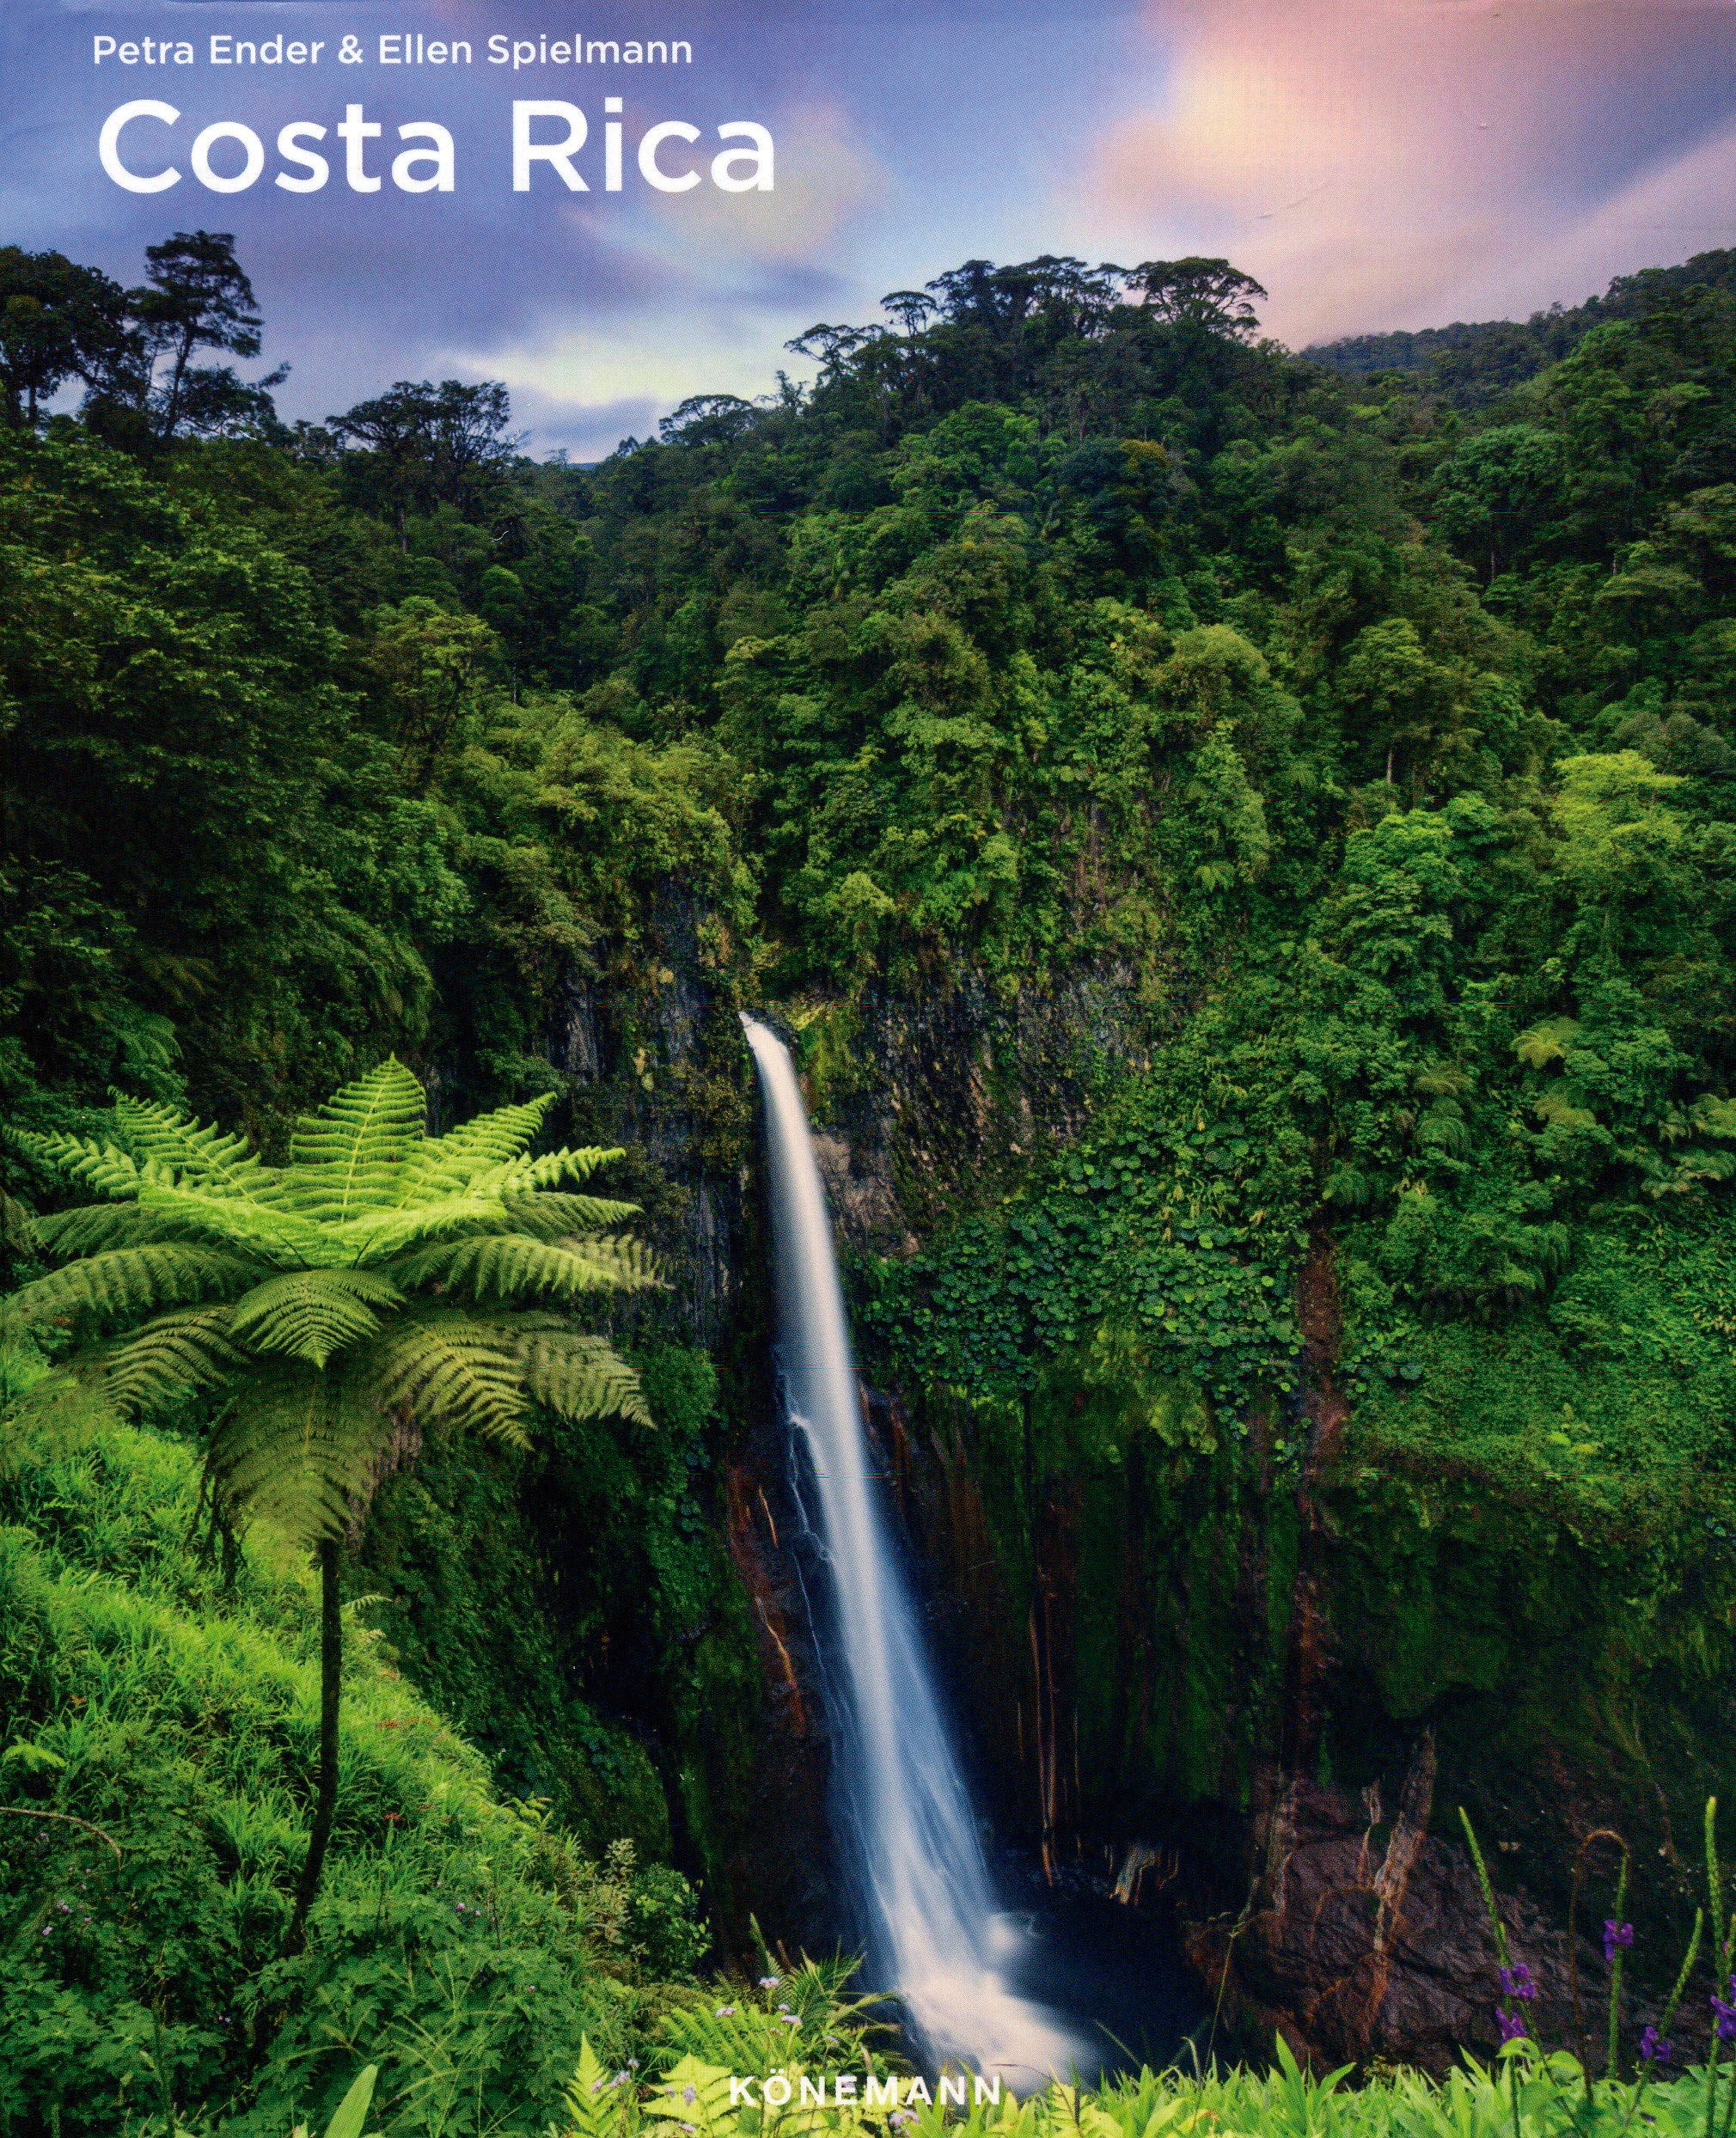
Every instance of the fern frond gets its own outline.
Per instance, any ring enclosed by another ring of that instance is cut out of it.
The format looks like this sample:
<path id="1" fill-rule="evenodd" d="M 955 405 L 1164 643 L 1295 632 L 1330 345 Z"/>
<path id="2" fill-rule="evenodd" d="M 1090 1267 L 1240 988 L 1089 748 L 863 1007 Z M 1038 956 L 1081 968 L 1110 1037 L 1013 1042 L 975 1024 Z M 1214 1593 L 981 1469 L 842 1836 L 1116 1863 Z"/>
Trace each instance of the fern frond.
<path id="1" fill-rule="evenodd" d="M 39 1377 L 0 1413 L 0 1475 L 9 1469 L 28 1453 L 67 1453 L 120 1422 L 101 1385 L 62 1367 Z"/>
<path id="2" fill-rule="evenodd" d="M 425 1144 L 425 1096 L 417 1078 L 393 1056 L 366 1075 L 339 1090 L 312 1115 L 302 1118 L 292 1134 L 290 1192 L 294 1207 L 306 1217 L 342 1222 L 366 1211 L 394 1208 L 405 1185 L 405 1170 Z"/>
<path id="3" fill-rule="evenodd" d="M 448 1196 L 438 1202 L 360 1219 L 332 1233 L 352 1266 L 381 1266 L 422 1242 L 449 1241 L 455 1233 L 471 1237 L 526 1232 L 542 1239 L 578 1237 L 602 1225 L 623 1223 L 641 1213 L 640 1206 L 600 1198 L 547 1195 L 517 1196 L 508 1201 L 474 1194 Z"/>
<path id="4" fill-rule="evenodd" d="M 583 1181 L 605 1164 L 625 1155 L 621 1148 L 567 1147 L 535 1158 L 517 1158 L 492 1172 L 478 1175 L 474 1183 L 478 1188 L 505 1198 L 559 1186 L 565 1181 Z"/>
<path id="5" fill-rule="evenodd" d="M 231 1332 L 252 1348 L 303 1359 L 321 1367 L 333 1353 L 365 1340 L 380 1329 L 382 1312 L 403 1304 L 404 1295 L 391 1281 L 373 1273 L 344 1268 L 285 1272 L 256 1286 L 231 1309 Z"/>
<path id="6" fill-rule="evenodd" d="M 622 1224 L 640 1213 L 640 1206 L 633 1203 L 579 1194 L 542 1193 L 503 1198 L 505 1228 L 545 1239 L 568 1237 Z"/>
<path id="7" fill-rule="evenodd" d="M 554 1095 L 550 1091 L 527 1102 L 504 1107 L 465 1122 L 442 1137 L 426 1139 L 406 1176 L 406 1194 L 432 1188 L 447 1191 L 464 1186 L 481 1170 L 501 1165 L 521 1156 L 541 1127 Z"/>
<path id="8" fill-rule="evenodd" d="M 162 1104 L 118 1097 L 114 1109 L 122 1142 L 136 1157 L 170 1169 L 186 1182 L 211 1193 L 253 1200 L 273 1177 L 244 1133 L 226 1134 Z"/>
<path id="9" fill-rule="evenodd" d="M 328 1228 L 297 1211 L 204 1193 L 196 1188 L 150 1182 L 140 1187 L 138 1207 L 174 1220 L 189 1234 L 236 1248 L 275 1266 L 326 1267 L 345 1259 Z"/>
<path id="10" fill-rule="evenodd" d="M 437 1283 L 480 1301 L 534 1298 L 567 1301 L 596 1292 L 645 1288 L 660 1282 L 645 1243 L 627 1237 L 608 1236 L 573 1242 L 550 1241 L 518 1234 L 490 1234 L 431 1245 L 383 1266 L 406 1289 Z"/>
<path id="11" fill-rule="evenodd" d="M 146 1178 L 168 1178 L 165 1168 L 145 1169 L 128 1152 L 112 1143 L 58 1133 L 45 1133 L 7 1127 L 3 1132 L 8 1141 L 53 1170 L 97 1189 L 102 1194 L 118 1199 L 134 1195 Z"/>
<path id="12" fill-rule="evenodd" d="M 46 1427 L 64 1439 L 157 1412 L 199 1389 L 218 1384 L 241 1361 L 226 1336 L 227 1305 L 178 1310 L 156 1318 L 123 1337 L 90 1347 L 32 1384 L 7 1409 L 5 1438 L 13 1446 L 38 1439 Z"/>
<path id="13" fill-rule="evenodd" d="M 521 1446 L 527 1445 L 529 1408 L 517 1345 L 510 1331 L 448 1308 L 399 1316 L 359 1356 L 351 1376 L 356 1401 L 382 1411 L 401 1409 L 422 1425 L 448 1424 Z"/>
<path id="14" fill-rule="evenodd" d="M 93 1368 L 92 1378 L 116 1412 L 125 1417 L 147 1416 L 201 1389 L 217 1385 L 241 1364 L 241 1356 L 228 1336 L 229 1305 L 183 1310 L 157 1317 L 109 1344 L 95 1348 L 77 1363 L 80 1371 Z"/>
<path id="15" fill-rule="evenodd" d="M 34 1220 L 34 1238 L 58 1259 L 119 1248 L 196 1237 L 197 1231 L 171 1212 L 143 1208 L 137 1201 L 125 1200 L 83 1205 Z"/>
<path id="16" fill-rule="evenodd" d="M 364 1499 L 377 1473 L 378 1460 L 393 1429 L 391 1420 L 317 1371 L 291 1368 L 250 1376 L 246 1390 L 222 1420 L 207 1449 L 207 1470 L 216 1503 L 232 1521 L 263 1520 L 295 1544 L 309 1546 L 347 1527 L 354 1505 Z"/>
<path id="17" fill-rule="evenodd" d="M 382 1267 L 418 1242 L 436 1240 L 461 1232 L 503 1228 L 506 1221 L 504 1206 L 497 1197 L 470 1191 L 447 1195 L 434 1202 L 362 1215 L 339 1225 L 328 1225 L 325 1230 L 336 1255 L 348 1266 Z"/>
<path id="18" fill-rule="evenodd" d="M 119 1249 L 79 1260 L 26 1285 L 0 1304 L 0 1324 L 29 1325 L 50 1319 L 87 1316 L 107 1323 L 131 1321 L 165 1307 L 238 1296 L 264 1274 L 256 1260 L 199 1244 L 173 1243 Z"/>
<path id="19" fill-rule="evenodd" d="M 743 2119 L 730 2101 L 731 2068 L 712 2064 L 685 2053 L 655 2087 L 655 2104 L 649 2112 L 649 2138 L 736 2138 Z M 777 2118 L 779 2130 L 793 2133 L 823 2128 L 824 2117 L 791 2107 Z"/>
<path id="20" fill-rule="evenodd" d="M 627 2078 L 618 2079 L 600 2062 L 587 2036 L 582 2036 L 578 2068 L 564 2095 L 571 2124 L 560 2138 L 627 2138 L 627 2132 L 638 2124 L 635 2089 Z"/>
<path id="21" fill-rule="evenodd" d="M 620 1359 L 603 1339 L 564 1331 L 529 1333 L 521 1337 L 520 1349 L 525 1390 L 535 1402 L 565 1420 L 620 1415 L 649 1426 L 653 1422 L 636 1371 Z"/>

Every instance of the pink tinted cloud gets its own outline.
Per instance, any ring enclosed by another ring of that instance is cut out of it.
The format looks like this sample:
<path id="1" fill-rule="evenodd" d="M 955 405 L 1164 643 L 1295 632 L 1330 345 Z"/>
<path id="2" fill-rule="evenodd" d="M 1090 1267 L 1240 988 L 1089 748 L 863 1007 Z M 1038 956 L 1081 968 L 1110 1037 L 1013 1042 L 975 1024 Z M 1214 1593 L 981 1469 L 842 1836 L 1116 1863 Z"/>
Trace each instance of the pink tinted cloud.
<path id="1" fill-rule="evenodd" d="M 1158 82 L 1148 102 L 1110 124 L 1093 145 L 1083 207 L 1128 259 L 1186 250 L 1226 254 L 1273 291 L 1268 326 L 1293 344 L 1342 333 L 1575 302 L 1617 272 L 1736 240 L 1736 113 L 1719 113 L 1702 95 L 1707 65 L 1736 79 L 1736 9 L 1656 0 L 1155 0 L 1149 15 Z"/>

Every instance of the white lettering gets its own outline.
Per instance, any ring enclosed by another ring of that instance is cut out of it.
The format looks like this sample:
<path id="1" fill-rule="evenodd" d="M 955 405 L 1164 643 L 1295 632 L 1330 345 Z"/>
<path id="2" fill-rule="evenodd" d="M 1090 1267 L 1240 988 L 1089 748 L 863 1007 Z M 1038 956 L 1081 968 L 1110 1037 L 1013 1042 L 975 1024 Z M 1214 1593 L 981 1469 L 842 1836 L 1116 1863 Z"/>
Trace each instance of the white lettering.
<path id="1" fill-rule="evenodd" d="M 274 180 L 278 188 L 305 194 L 322 189 L 328 181 L 330 172 L 327 159 L 298 144 L 304 140 L 325 140 L 327 131 L 324 126 L 309 122 L 296 122 L 285 125 L 278 135 L 277 146 L 280 156 L 287 162 L 302 167 L 308 174 L 303 177 L 293 177 L 279 172 Z"/>
<path id="2" fill-rule="evenodd" d="M 682 121 L 669 120 L 652 126 L 641 139 L 637 156 L 641 175 L 657 190 L 670 193 L 684 192 L 700 182 L 700 174 L 695 170 L 677 176 L 663 173 L 657 162 L 657 152 L 664 139 L 679 138 L 690 142 L 700 139 L 700 130 Z"/>
<path id="3" fill-rule="evenodd" d="M 515 101 L 513 107 L 513 191 L 521 192 L 531 190 L 530 168 L 534 161 L 552 164 L 569 192 L 590 190 L 573 165 L 572 156 L 585 142 L 588 128 L 584 113 L 578 106 L 559 100 Z M 531 121 L 541 118 L 559 119 L 565 123 L 566 137 L 559 143 L 535 143 L 531 137 Z"/>
<path id="4" fill-rule="evenodd" d="M 605 190 L 619 192 L 622 188 L 622 125 L 618 117 L 607 118 L 605 127 Z M 604 108 L 607 114 L 619 114 L 622 109 L 622 100 L 618 97 L 605 98 Z"/>
<path id="5" fill-rule="evenodd" d="M 105 120 L 99 139 L 99 154 L 103 169 L 114 182 L 125 189 L 138 193 L 152 193 L 171 187 L 179 182 L 181 174 L 174 168 L 148 177 L 131 172 L 120 160 L 119 142 L 125 128 L 138 119 L 153 119 L 170 126 L 177 123 L 180 115 L 174 107 L 156 100 L 137 100 L 118 108 Z"/>
<path id="6" fill-rule="evenodd" d="M 405 150 L 397 156 L 391 168 L 394 182 L 400 189 L 411 192 L 451 192 L 455 187 L 455 153 L 453 138 L 448 128 L 433 122 L 413 122 L 398 127 L 400 140 L 425 140 L 433 144 L 427 148 Z M 433 167 L 425 177 L 413 174 L 422 165 Z"/>
<path id="7" fill-rule="evenodd" d="M 258 136 L 249 127 L 235 121 L 217 121 L 205 127 L 195 138 L 190 155 L 195 175 L 210 190 L 223 193 L 234 193 L 248 190 L 263 173 L 266 151 Z M 225 176 L 215 170 L 211 161 L 211 150 L 224 139 L 239 143 L 243 151 L 243 168 L 235 175 Z"/>
<path id="8" fill-rule="evenodd" d="M 337 135 L 345 142 L 345 177 L 351 189 L 363 193 L 380 191 L 382 180 L 368 174 L 364 167 L 364 144 L 367 140 L 378 137 L 382 131 L 380 123 L 363 121 L 363 107 L 359 102 L 346 105 L 346 119 L 336 128 Z"/>
<path id="9" fill-rule="evenodd" d="M 722 124 L 718 130 L 719 139 L 744 138 L 755 144 L 751 148 L 720 151 L 712 162 L 712 182 L 724 192 L 739 192 L 757 190 L 773 191 L 773 142 L 770 131 L 760 123 L 743 120 Z M 748 175 L 731 176 L 731 166 L 744 162 L 752 165 Z"/>

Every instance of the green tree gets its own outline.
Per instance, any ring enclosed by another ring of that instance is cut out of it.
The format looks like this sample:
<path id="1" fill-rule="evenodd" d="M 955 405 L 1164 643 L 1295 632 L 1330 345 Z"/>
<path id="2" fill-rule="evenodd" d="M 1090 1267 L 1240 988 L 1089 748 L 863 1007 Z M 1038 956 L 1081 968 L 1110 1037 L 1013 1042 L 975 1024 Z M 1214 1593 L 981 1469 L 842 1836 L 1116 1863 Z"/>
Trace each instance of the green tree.
<path id="1" fill-rule="evenodd" d="M 261 1518 L 315 1553 L 321 1590 L 321 1712 L 317 1804 L 288 1941 L 301 1942 L 335 1818 L 341 1663 L 340 1544 L 384 1470 L 442 1425 L 523 1445 L 539 1407 L 566 1420 L 615 1414 L 650 1421 L 635 1376 L 602 1338 L 572 1326 L 574 1304 L 655 1281 L 641 1245 L 613 1231 L 636 1206 L 564 1189 L 620 1152 L 573 1148 L 527 1156 L 550 1095 L 481 1115 L 438 1138 L 426 1133 L 425 1091 L 409 1070 L 390 1059 L 297 1124 L 286 1166 L 267 1165 L 241 1136 L 201 1126 L 164 1106 L 120 1100 L 113 1140 L 26 1133 L 17 1139 L 46 1164 L 104 1198 L 38 1222 L 40 1246 L 63 1266 L 25 1286 L 5 1304 L 0 1335 L 16 1340 L 70 1323 L 74 1348 L 12 1408 L 13 1433 L 55 1420 L 87 1426 L 181 1414 L 202 1396 L 210 1419 L 205 1469 L 214 1512 L 233 1524 Z"/>
<path id="2" fill-rule="evenodd" d="M 137 359 L 137 333 L 128 324 L 126 292 L 99 271 L 76 265 L 58 252 L 32 253 L 11 245 L 0 248 L 0 411 L 11 428 L 34 428 L 58 388 L 74 376 L 93 386 L 115 368 Z"/>

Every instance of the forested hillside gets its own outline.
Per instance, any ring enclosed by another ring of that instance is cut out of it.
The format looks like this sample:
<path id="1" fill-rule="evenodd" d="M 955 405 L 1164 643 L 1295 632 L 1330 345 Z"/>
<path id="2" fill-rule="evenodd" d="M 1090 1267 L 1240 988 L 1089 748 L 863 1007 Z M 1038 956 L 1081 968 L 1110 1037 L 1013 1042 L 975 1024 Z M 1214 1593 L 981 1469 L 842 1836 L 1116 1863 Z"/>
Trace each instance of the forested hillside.
<path id="1" fill-rule="evenodd" d="M 383 1484 L 347 1574 L 419 1695 L 482 1746 L 503 1793 L 545 1797 L 593 1854 L 620 1835 L 682 1861 L 738 1950 L 749 1906 L 809 1908 L 761 1720 L 790 1666 L 762 1448 L 767 1382 L 749 1085 L 734 1009 L 761 1005 L 800 1038 L 912 1531 L 946 1593 L 941 1619 L 1004 1822 L 1051 1844 L 1165 1836 L 1201 1916 L 1240 1906 L 1238 1840 L 1286 1792 L 1354 1793 L 1449 1785 L 1512 1831 L 1512 1870 L 1558 1930 L 1568 1898 L 1564 1836 L 1615 1820 L 1656 1863 L 1641 1929 L 1674 1932 L 1690 1887 L 1672 1838 L 1725 1777 L 1736 1517 L 1736 301 L 1727 254 L 1623 283 L 1569 323 L 1295 355 L 1259 335 L 1260 290 L 1224 261 L 965 263 L 863 326 L 818 325 L 798 344 L 815 382 L 697 399 L 595 467 L 526 458 L 500 388 L 399 381 L 321 425 L 285 425 L 234 369 L 271 351 L 229 241 L 199 233 L 156 248 L 134 292 L 53 256 L 0 252 L 0 640 L 7 913 L 0 1105 L 15 1129 L 103 1133 L 113 1092 L 241 1126 L 280 1158 L 295 1115 L 394 1053 L 429 1084 L 436 1127 L 547 1090 L 553 1139 L 623 1145 L 609 1188 L 641 1203 L 671 1289 L 616 1316 L 659 1422 L 558 1432 L 527 1457 L 443 1445 Z M 122 1964 L 37 1959 L 0 2037 L 48 2069 L 54 2012 L 156 2009 Z M 70 1686 L 8 1683 L 15 1804 L 79 1811 Z M 40 1542 L 64 1451 L 33 1451 L 5 1487 L 32 1612 L 48 1612 L 87 1546 Z M 1471 1993 L 1422 2019 L 1299 2020 L 1326 2052 L 1408 2056 L 1491 2023 Z M 1238 1977 L 1250 2025 L 1314 1994 L 1271 1896 Z M 186 2086 L 251 2085 L 302 1973 L 256 1995 L 245 2048 L 188 2046 Z M 17 1145 L 5 1158 L 9 1282 L 46 1266 L 32 1222 L 64 1188 Z M 35 1833 L 0 1836 L 13 1932 L 36 1920 Z M 657 1888 L 636 1969 L 688 1964 L 681 1900 Z M 24 2129 L 50 2096 L 31 2078 L 7 2105 Z"/>

